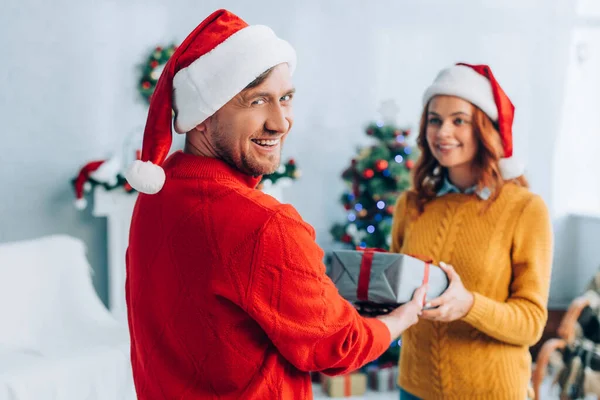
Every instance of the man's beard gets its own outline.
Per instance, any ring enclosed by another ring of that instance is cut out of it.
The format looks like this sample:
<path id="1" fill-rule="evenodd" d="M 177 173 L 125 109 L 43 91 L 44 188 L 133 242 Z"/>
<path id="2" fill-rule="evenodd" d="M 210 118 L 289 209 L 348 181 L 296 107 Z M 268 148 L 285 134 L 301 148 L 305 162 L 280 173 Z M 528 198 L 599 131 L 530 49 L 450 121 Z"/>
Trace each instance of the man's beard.
<path id="1" fill-rule="evenodd" d="M 281 157 L 282 143 L 280 142 L 279 152 L 263 159 L 274 161 L 271 163 L 261 163 L 249 157 L 249 153 L 242 153 L 240 159 L 236 160 L 231 149 L 238 144 L 236 143 L 229 142 L 225 134 L 223 134 L 220 130 L 215 132 L 215 148 L 221 158 L 232 166 L 248 175 L 255 176 L 267 175 L 275 172 L 279 168 Z M 261 137 L 270 135 L 267 132 L 266 135 L 262 135 Z"/>

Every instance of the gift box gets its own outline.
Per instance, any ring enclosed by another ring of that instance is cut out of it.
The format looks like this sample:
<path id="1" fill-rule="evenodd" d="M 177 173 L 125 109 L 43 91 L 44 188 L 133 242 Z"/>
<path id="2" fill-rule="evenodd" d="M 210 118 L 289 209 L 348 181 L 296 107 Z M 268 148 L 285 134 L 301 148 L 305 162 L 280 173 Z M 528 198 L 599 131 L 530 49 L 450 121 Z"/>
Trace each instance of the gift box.
<path id="1" fill-rule="evenodd" d="M 330 376 L 322 375 L 322 387 L 324 392 L 330 397 L 344 397 L 365 395 L 367 388 L 367 375 L 363 373 L 353 373 L 344 375 L 331 377 Z"/>
<path id="2" fill-rule="evenodd" d="M 399 370 L 397 366 L 392 366 L 382 367 L 375 366 L 368 368 L 367 372 L 368 378 L 368 387 L 374 391 L 381 392 L 392 391 L 397 388 L 397 382 L 398 374 Z"/>
<path id="3" fill-rule="evenodd" d="M 333 250 L 330 267 L 327 273 L 334 283 L 342 297 L 356 305 L 362 314 L 375 315 L 384 314 L 399 306 L 411 300 L 415 290 L 425 282 L 429 284 L 429 289 L 426 295 L 427 302 L 441 295 L 447 288 L 449 283 L 448 278 L 444 271 L 423 257 L 419 257 L 396 253 L 392 253 L 370 249 L 362 250 Z"/>

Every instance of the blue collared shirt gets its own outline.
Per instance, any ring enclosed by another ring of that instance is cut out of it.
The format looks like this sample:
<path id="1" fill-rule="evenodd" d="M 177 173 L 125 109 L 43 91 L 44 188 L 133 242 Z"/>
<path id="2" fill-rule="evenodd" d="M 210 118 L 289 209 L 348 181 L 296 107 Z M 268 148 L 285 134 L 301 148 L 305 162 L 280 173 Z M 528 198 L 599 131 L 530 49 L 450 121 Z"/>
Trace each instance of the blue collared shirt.
<path id="1" fill-rule="evenodd" d="M 464 191 L 462 191 L 450 182 L 446 175 L 444 177 L 441 188 L 437 192 L 437 198 L 447 194 L 452 193 L 458 193 L 471 194 L 477 192 L 478 198 L 479 197 L 483 200 L 487 200 L 491 195 L 491 191 L 486 187 L 481 190 L 476 192 L 476 187 L 477 186 L 473 186 L 468 188 Z"/>

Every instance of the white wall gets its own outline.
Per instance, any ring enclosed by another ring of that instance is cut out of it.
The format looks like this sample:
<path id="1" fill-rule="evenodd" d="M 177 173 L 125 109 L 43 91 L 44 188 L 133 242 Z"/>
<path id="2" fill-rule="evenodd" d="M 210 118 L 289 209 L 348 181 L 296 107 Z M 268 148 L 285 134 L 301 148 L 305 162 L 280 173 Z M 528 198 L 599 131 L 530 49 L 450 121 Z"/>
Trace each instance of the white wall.
<path id="1" fill-rule="evenodd" d="M 137 75 L 135 67 L 153 46 L 181 40 L 207 15 L 219 7 L 229 8 L 250 22 L 268 24 L 296 47 L 299 58 L 297 74 L 296 121 L 284 155 L 296 158 L 304 177 L 286 192 L 286 197 L 315 228 L 321 245 L 331 247 L 328 229 L 333 222 L 346 216 L 337 199 L 344 188 L 339 176 L 358 146 L 368 142 L 362 127 L 375 117 L 380 101 L 392 97 L 400 104 L 400 120 L 416 129 L 422 91 L 440 68 L 458 61 L 489 63 L 517 107 L 515 131 L 516 154 L 526 160 L 533 188 L 552 206 L 554 200 L 552 169 L 558 124 L 555 118 L 560 112 L 573 3 L 560 0 L 413 1 L 383 0 L 368 2 L 359 0 L 247 1 L 186 0 L 116 1 L 79 1 L 5 0 L 0 14 L 3 60 L 0 64 L 0 118 L 3 122 L 0 179 L 0 242 L 32 237 L 51 232 L 69 233 L 84 239 L 89 244 L 99 292 L 106 299 L 105 223 L 73 209 L 69 180 L 84 162 L 110 155 L 127 135 L 143 126 L 146 108 L 138 101 L 135 86 Z"/>

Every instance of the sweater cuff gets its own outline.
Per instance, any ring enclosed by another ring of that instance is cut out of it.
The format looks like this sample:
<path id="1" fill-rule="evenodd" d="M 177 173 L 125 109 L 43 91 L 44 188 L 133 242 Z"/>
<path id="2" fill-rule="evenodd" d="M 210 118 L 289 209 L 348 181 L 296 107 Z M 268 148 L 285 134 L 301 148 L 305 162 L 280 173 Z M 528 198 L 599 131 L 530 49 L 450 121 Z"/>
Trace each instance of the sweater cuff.
<path id="1" fill-rule="evenodd" d="M 480 294 L 473 291 L 473 296 L 474 300 L 473 305 L 469 311 L 462 319 L 464 321 L 475 327 L 480 326 L 482 322 L 487 318 L 489 319 L 491 313 L 489 300 Z"/>
<path id="2" fill-rule="evenodd" d="M 374 345 L 372 351 L 373 355 L 377 358 L 386 351 L 389 347 L 392 341 L 391 335 L 389 329 L 383 322 L 376 318 L 365 318 L 365 322 L 369 327 L 374 337 Z"/>

